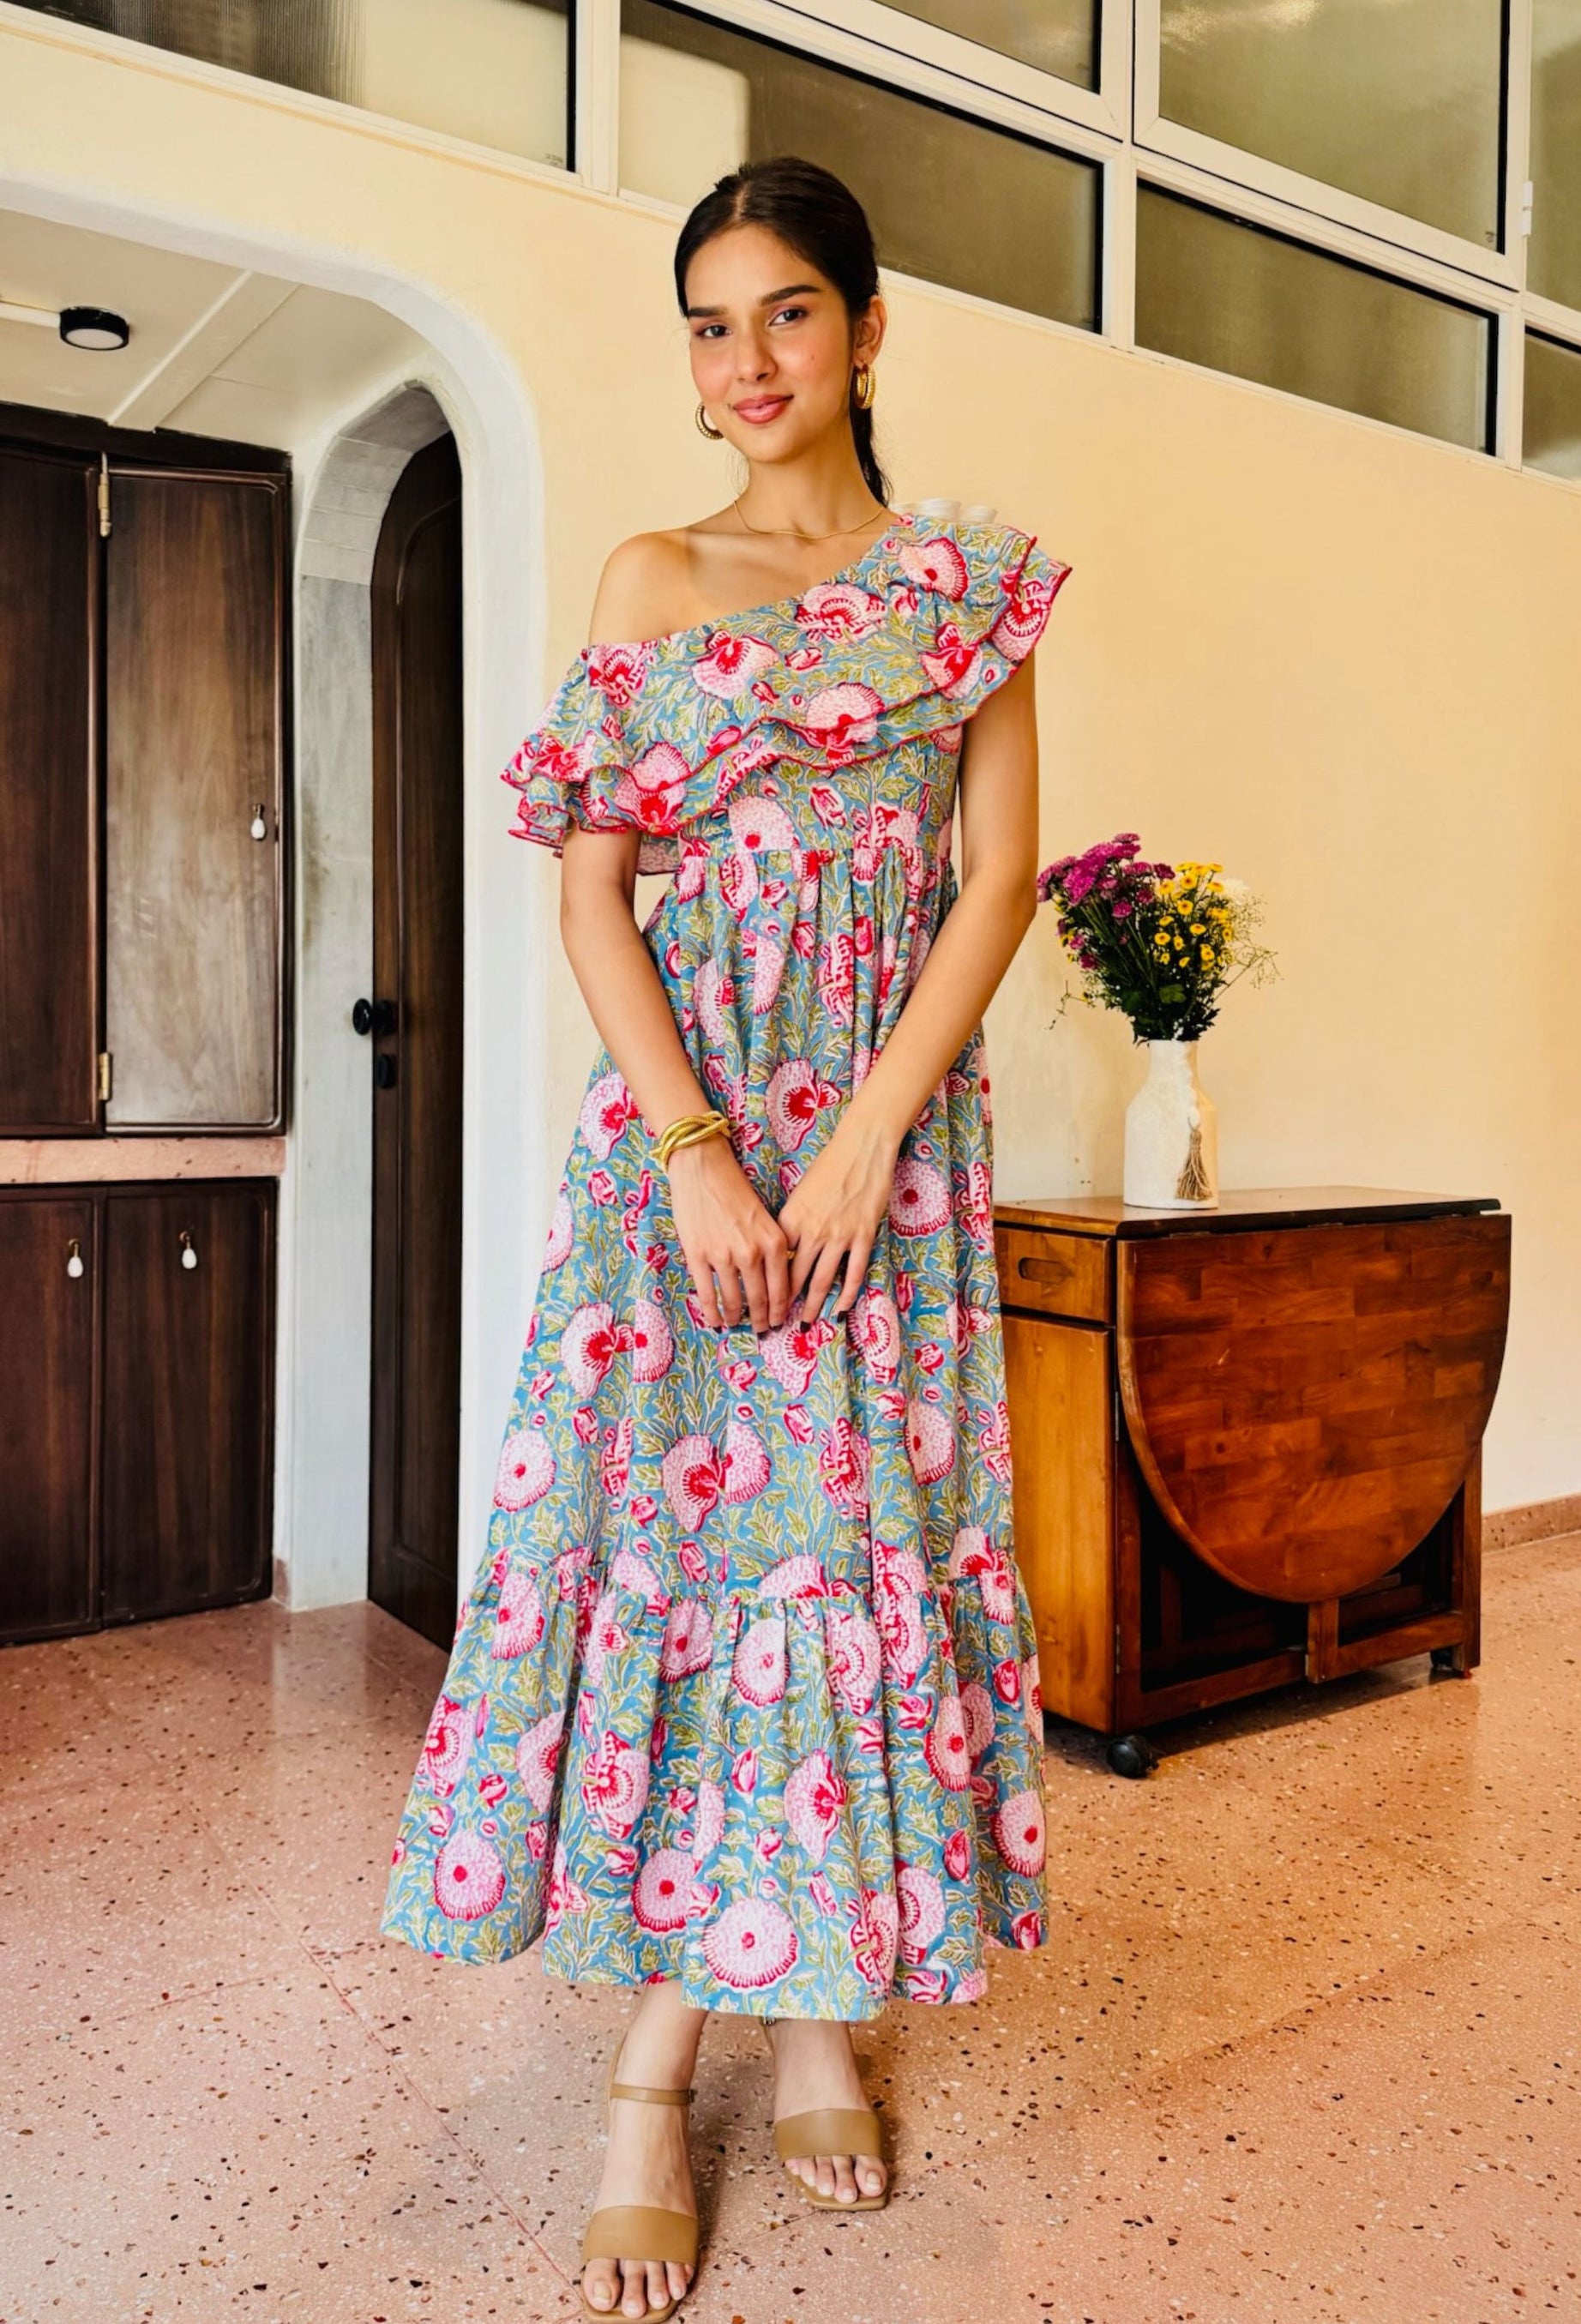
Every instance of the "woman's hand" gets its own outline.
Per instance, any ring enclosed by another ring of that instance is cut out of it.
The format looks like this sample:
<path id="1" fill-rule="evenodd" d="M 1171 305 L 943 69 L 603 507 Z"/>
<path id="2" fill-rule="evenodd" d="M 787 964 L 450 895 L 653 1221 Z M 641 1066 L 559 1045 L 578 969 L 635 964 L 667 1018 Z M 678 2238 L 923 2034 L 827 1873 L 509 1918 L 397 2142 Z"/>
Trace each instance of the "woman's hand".
<path id="1" fill-rule="evenodd" d="M 790 1282 L 792 1298 L 804 1294 L 804 1315 L 817 1317 L 844 1261 L 844 1278 L 832 1313 L 845 1315 L 861 1288 L 878 1226 L 887 1212 L 900 1142 L 889 1128 L 848 1104 L 831 1137 L 795 1187 L 779 1213 L 779 1224 L 795 1247 Z"/>
<path id="2" fill-rule="evenodd" d="M 712 1137 L 673 1153 L 668 1172 L 672 1212 L 677 1234 L 704 1319 L 712 1328 L 740 1323 L 745 1308 L 758 1333 L 784 1323 L 788 1307 L 790 1245 L 783 1228 L 761 1201 L 725 1139 Z"/>

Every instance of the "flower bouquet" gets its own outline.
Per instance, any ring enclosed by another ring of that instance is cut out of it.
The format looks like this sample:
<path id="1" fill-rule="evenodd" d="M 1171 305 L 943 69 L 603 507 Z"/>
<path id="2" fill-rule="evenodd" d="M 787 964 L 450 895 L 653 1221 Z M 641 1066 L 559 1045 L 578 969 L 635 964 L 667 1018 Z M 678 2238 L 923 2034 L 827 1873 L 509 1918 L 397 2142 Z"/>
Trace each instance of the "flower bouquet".
<path id="1" fill-rule="evenodd" d="M 1057 905 L 1059 930 L 1080 973 L 1083 1001 L 1117 1010 L 1130 1021 L 1135 1040 L 1149 1047 L 1149 1078 L 1127 1111 L 1124 1195 L 1127 1204 L 1148 1208 L 1211 1208 L 1218 1201 L 1216 1111 L 1196 1080 L 1196 1043 L 1216 1019 L 1224 993 L 1245 975 L 1260 984 L 1275 973 L 1273 954 L 1255 938 L 1262 906 L 1241 881 L 1225 878 L 1218 862 L 1184 862 L 1178 866 L 1143 860 L 1136 835 L 1126 834 L 1048 865 L 1037 877 L 1038 899 Z"/>

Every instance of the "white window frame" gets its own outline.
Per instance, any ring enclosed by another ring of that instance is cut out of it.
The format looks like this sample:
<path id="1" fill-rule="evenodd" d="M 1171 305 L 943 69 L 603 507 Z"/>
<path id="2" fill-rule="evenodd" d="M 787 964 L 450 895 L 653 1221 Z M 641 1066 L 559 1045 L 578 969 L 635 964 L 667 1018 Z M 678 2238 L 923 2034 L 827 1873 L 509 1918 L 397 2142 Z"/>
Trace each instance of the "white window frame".
<path id="1" fill-rule="evenodd" d="M 1163 0 L 1135 0 L 1136 29 L 1135 141 L 1139 150 L 1191 166 L 1205 176 L 1266 195 L 1312 219 L 1316 226 L 1336 226 L 1361 233 L 1389 250 L 1456 267 L 1492 288 L 1518 291 L 1524 276 L 1525 241 L 1519 229 L 1523 186 L 1528 175 L 1531 0 L 1510 0 L 1511 131 L 1501 196 L 1510 246 L 1502 253 L 1169 120 L 1159 112 Z"/>
<path id="2" fill-rule="evenodd" d="M 941 29 L 880 0 L 786 0 L 777 14 L 802 16 L 813 23 L 850 33 L 869 53 L 881 52 L 898 61 L 917 60 L 950 76 L 957 89 L 963 83 L 979 89 L 988 97 L 1008 97 L 1040 115 L 1088 127 L 1119 142 L 1125 134 L 1125 110 L 1116 110 L 1115 94 L 1129 87 L 1131 27 L 1128 8 L 1113 4 L 1099 7 L 1098 88 L 1089 91 L 986 46 Z"/>
<path id="3" fill-rule="evenodd" d="M 1099 88 L 1089 92 L 875 0 L 684 0 L 691 12 L 864 76 L 1098 164 L 1102 175 L 1098 332 L 1013 309 L 1036 327 L 1094 337 L 1156 362 L 1198 370 L 1184 359 L 1135 346 L 1136 188 L 1143 182 L 1187 196 L 1229 217 L 1265 226 L 1317 252 L 1355 261 L 1392 280 L 1472 306 L 1491 319 L 1494 336 L 1494 435 L 1487 449 L 1423 438 L 1456 455 L 1521 467 L 1521 417 L 1525 336 L 1529 327 L 1581 349 L 1581 311 L 1526 290 L 1532 0 L 1509 0 L 1509 101 L 1503 193 L 1507 248 L 1497 252 L 1166 120 L 1158 112 L 1162 0 L 1111 0 L 1100 9 Z M 684 210 L 620 185 L 618 143 L 620 0 L 574 0 L 577 175 L 591 187 L 677 221 Z M 1002 312 L 996 302 L 930 282 L 937 295 Z M 1396 424 L 1347 412 L 1358 424 L 1399 431 Z M 1530 471 L 1575 492 L 1581 483 Z M 1271 395 L 1291 392 L 1247 382 Z"/>

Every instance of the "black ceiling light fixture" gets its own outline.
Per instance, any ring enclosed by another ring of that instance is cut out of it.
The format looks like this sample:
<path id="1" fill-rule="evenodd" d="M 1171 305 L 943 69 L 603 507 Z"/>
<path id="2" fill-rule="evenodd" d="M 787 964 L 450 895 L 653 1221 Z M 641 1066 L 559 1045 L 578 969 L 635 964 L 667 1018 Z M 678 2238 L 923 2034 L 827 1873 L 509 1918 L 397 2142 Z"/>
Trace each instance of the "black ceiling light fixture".
<path id="1" fill-rule="evenodd" d="M 61 310 L 59 318 L 60 336 L 67 345 L 82 350 L 114 351 L 127 346 L 131 331 L 124 318 L 111 311 L 87 306 L 71 306 Z"/>

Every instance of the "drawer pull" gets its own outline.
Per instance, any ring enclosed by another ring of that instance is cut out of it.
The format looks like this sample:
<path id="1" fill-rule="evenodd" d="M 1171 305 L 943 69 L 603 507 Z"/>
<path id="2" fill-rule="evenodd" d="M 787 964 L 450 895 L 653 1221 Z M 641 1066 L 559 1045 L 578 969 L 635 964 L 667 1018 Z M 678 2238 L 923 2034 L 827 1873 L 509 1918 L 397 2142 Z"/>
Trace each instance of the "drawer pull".
<path id="1" fill-rule="evenodd" d="M 194 1269 L 199 1265 L 198 1256 L 189 1231 L 182 1230 L 179 1238 L 181 1247 L 181 1264 L 184 1268 Z"/>
<path id="2" fill-rule="evenodd" d="M 1069 1263 L 1061 1259 L 1024 1256 L 1017 1262 L 1017 1274 L 1019 1277 L 1055 1286 L 1062 1286 L 1073 1280 L 1074 1270 Z"/>
<path id="3" fill-rule="evenodd" d="M 80 1278 L 85 1273 L 84 1263 L 80 1254 L 80 1240 L 76 1236 L 69 1238 L 68 1247 L 69 1254 L 66 1269 L 69 1277 L 74 1279 Z"/>

